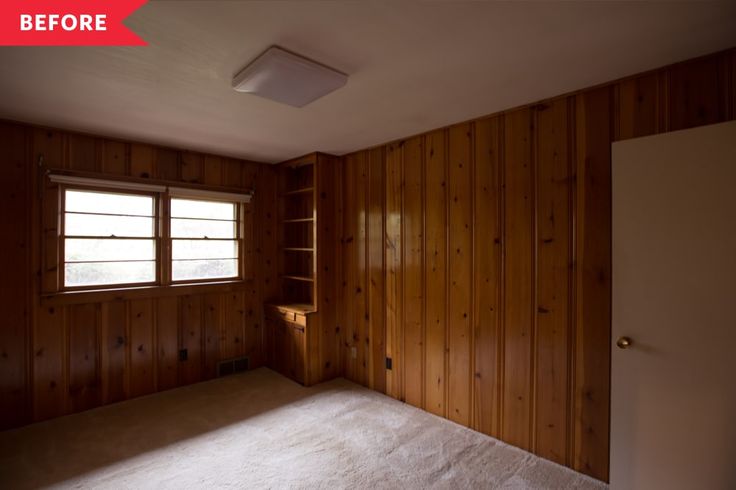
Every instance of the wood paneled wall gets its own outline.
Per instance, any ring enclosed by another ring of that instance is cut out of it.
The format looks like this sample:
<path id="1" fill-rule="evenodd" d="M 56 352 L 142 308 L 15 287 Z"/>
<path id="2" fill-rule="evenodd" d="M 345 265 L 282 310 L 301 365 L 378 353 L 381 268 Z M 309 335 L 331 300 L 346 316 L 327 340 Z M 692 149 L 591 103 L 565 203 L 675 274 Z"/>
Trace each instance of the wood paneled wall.
<path id="1" fill-rule="evenodd" d="M 736 52 L 732 50 L 347 155 L 337 178 L 339 201 L 334 224 L 341 237 L 334 266 L 340 279 L 329 299 L 338 298 L 336 330 L 341 336 L 340 360 L 324 369 L 340 369 L 347 378 L 604 480 L 608 477 L 611 230 L 610 146 L 613 141 L 730 120 L 736 116 Z M 0 249 L 3 278 L 0 284 L 0 418 L 3 427 L 11 427 L 210 378 L 219 359 L 246 354 L 254 367 L 263 363 L 261 303 L 277 297 L 276 170 L 271 166 L 12 123 L 0 123 L 3 170 L 0 174 L 0 215 L 4 226 Z M 41 292 L 54 290 L 46 266 L 54 263 L 55 212 L 37 168 L 41 154 L 46 167 L 257 189 L 251 217 L 255 232 L 247 252 L 253 259 L 253 280 L 224 290 L 190 289 L 175 295 L 164 292 L 67 304 L 41 300 Z M 178 361 L 178 349 L 188 348 L 189 361 Z"/>
<path id="2" fill-rule="evenodd" d="M 264 363 L 262 302 L 277 295 L 276 218 L 273 208 L 277 190 L 276 171 L 272 166 L 202 154 L 5 122 L 0 124 L 0 144 L 3 168 L 0 195 L 3 235 L 0 247 L 3 274 L 0 298 L 0 419 L 4 429 L 212 378 L 219 360 L 246 355 L 254 368 Z M 46 168 L 95 172 L 102 177 L 118 175 L 257 190 L 253 202 L 246 211 L 246 229 L 255 229 L 253 236 L 247 235 L 244 260 L 251 265 L 249 280 L 223 287 L 210 286 L 182 288 L 130 294 L 111 293 L 88 300 L 41 296 L 56 289 L 58 201 L 53 186 L 44 179 L 39 167 L 40 159 Z M 180 362 L 178 350 L 187 348 L 189 359 Z"/>
<path id="3" fill-rule="evenodd" d="M 732 50 L 432 132 L 345 156 L 342 178 L 340 292 L 339 326 L 344 335 L 342 354 L 345 377 L 603 480 L 608 479 L 611 273 L 611 145 L 613 141 L 730 120 L 736 116 L 736 52 Z M 392 358 L 392 368 L 387 371 L 384 357 Z"/>

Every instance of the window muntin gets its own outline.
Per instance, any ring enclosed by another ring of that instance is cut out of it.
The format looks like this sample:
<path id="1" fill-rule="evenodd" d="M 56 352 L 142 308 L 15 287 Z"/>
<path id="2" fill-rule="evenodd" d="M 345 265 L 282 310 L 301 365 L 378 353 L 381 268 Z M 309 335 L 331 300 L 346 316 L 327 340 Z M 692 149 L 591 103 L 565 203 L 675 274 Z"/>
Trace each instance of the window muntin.
<path id="1" fill-rule="evenodd" d="M 64 189 L 64 233 L 63 237 L 64 261 L 64 288 L 70 288 L 124 284 L 155 283 L 156 274 L 155 198 L 151 195 L 75 189 Z"/>
<path id="2" fill-rule="evenodd" d="M 239 244 L 238 239 L 238 205 L 232 202 L 212 201 L 193 199 L 172 198 L 170 202 L 171 218 L 170 224 L 171 242 L 171 281 L 211 280 L 238 277 Z"/>

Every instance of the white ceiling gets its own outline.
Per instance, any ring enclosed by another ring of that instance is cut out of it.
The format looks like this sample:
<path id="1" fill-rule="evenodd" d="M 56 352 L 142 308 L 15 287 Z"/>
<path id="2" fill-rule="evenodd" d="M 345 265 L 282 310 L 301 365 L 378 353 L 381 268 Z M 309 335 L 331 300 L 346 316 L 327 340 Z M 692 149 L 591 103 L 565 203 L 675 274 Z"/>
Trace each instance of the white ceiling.
<path id="1" fill-rule="evenodd" d="M 392 1 L 338 2 L 269 2 L 158 1 L 147 4 L 125 22 L 150 43 L 148 47 L 0 47 L 0 117 L 270 162 L 283 160 L 316 150 L 341 154 L 585 87 L 736 45 L 736 2 L 412 2 Z M 350 74 L 348 85 L 300 110 L 230 89 L 231 77 L 273 43 Z"/>

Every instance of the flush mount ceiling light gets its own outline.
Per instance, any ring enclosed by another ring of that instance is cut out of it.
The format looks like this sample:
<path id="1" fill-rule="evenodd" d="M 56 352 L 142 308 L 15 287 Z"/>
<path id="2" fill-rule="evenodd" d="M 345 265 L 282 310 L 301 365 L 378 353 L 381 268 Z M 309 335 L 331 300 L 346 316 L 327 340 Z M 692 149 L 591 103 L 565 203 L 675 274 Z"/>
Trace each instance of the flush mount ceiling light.
<path id="1" fill-rule="evenodd" d="M 232 82 L 232 86 L 236 91 L 250 93 L 269 99 L 296 107 L 302 107 L 327 94 L 345 85 L 347 81 L 347 75 L 273 45 L 236 75 Z"/>

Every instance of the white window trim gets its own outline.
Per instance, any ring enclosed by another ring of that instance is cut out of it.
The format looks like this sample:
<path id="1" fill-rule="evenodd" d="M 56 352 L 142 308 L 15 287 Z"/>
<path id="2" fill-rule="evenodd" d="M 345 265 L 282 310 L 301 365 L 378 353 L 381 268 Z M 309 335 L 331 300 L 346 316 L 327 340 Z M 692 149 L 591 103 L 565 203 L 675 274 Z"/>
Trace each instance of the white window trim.
<path id="1" fill-rule="evenodd" d="M 220 200 L 242 203 L 249 203 L 252 198 L 252 192 L 240 193 L 234 193 L 188 188 L 115 180 L 109 180 L 49 173 L 49 177 L 50 181 L 55 183 L 82 186 L 86 186 L 119 190 L 132 190 L 163 193 L 168 191 L 171 197 L 182 198 L 194 198 Z"/>

